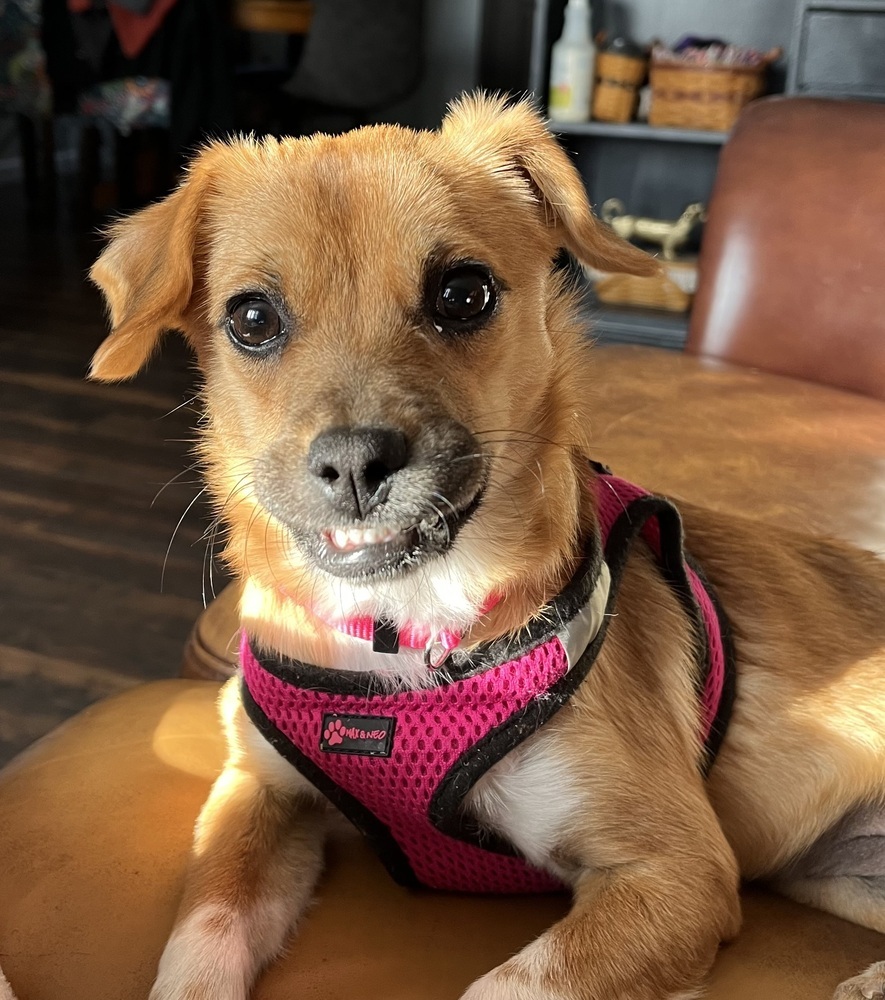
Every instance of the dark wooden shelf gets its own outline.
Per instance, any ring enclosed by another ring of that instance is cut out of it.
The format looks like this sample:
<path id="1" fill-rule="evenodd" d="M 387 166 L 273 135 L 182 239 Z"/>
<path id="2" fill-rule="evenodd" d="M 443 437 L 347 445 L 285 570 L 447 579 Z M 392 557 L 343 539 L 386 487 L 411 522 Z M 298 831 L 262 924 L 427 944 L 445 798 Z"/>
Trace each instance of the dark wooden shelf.
<path id="1" fill-rule="evenodd" d="M 624 139 L 715 145 L 723 145 L 728 140 L 728 133 L 722 132 L 650 126 L 644 123 L 634 123 L 618 124 L 592 121 L 584 123 L 549 122 L 550 127 L 554 132 L 565 135 L 590 136 Z"/>
<path id="2" fill-rule="evenodd" d="M 882 0 L 811 0 L 805 4 L 805 10 L 826 10 L 856 12 L 868 12 L 877 13 L 882 12 L 885 7 Z"/>
<path id="3" fill-rule="evenodd" d="M 614 306 L 599 302 L 588 285 L 582 305 L 581 314 L 587 325 L 589 335 L 601 343 L 631 343 L 677 350 L 682 350 L 687 336 L 689 314 L 624 306 Z"/>

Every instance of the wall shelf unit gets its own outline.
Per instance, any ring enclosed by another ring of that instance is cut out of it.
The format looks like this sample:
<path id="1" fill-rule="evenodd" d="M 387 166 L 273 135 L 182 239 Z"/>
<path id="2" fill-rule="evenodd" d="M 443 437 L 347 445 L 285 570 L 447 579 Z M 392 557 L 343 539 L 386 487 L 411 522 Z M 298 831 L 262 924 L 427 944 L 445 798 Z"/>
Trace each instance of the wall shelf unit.
<path id="1" fill-rule="evenodd" d="M 593 31 L 604 30 L 612 37 L 623 35 L 645 44 L 656 38 L 672 43 L 686 34 L 720 38 L 764 51 L 779 45 L 786 51 L 785 62 L 772 67 L 771 92 L 885 101 L 885 0 L 731 0 L 727 3 L 691 0 L 592 0 Z M 553 123 L 553 127 L 572 154 L 596 207 L 612 196 L 621 199 L 630 213 L 657 218 L 677 218 L 689 202 L 709 200 L 722 146 L 729 137 L 724 133 L 653 127 L 643 123 L 613 124 L 593 121 L 582 124 Z M 540 107 L 546 107 L 551 45 L 562 33 L 565 0 L 484 0 L 481 82 L 487 89 L 534 94 Z M 602 306 L 589 295 L 584 311 L 599 339 L 681 347 L 688 327 L 689 315 Z"/>
<path id="2" fill-rule="evenodd" d="M 688 314 L 622 306 L 613 306 L 598 302 L 588 284 L 581 307 L 581 316 L 586 322 L 594 338 L 606 343 L 626 343 L 669 348 L 676 350 L 682 349 L 688 332 Z"/>
<path id="3" fill-rule="evenodd" d="M 628 139 L 675 143 L 683 143 L 719 146 L 727 141 L 728 133 L 711 131 L 657 127 L 638 122 L 623 124 L 617 124 L 595 121 L 585 123 L 571 123 L 551 122 L 550 127 L 555 133 L 563 135 L 600 137 L 618 139 Z"/>
<path id="4" fill-rule="evenodd" d="M 787 89 L 789 93 L 864 100 L 885 101 L 885 0 L 798 0 Z"/>
<path id="5" fill-rule="evenodd" d="M 728 139 L 728 133 L 692 129 L 655 127 L 639 122 L 616 124 L 594 121 L 579 124 L 550 123 L 570 153 L 586 184 L 591 202 L 598 208 L 607 198 L 619 198 L 632 215 L 676 219 L 690 202 L 709 202 L 721 148 Z M 590 0 L 594 32 L 603 29 L 611 36 L 626 35 L 644 44 L 657 37 L 672 42 L 687 33 L 720 38 L 756 48 L 788 47 L 797 0 L 731 0 L 728 5 L 710 4 L 708 0 L 619 0 Z M 532 91 L 541 107 L 546 107 L 551 45 L 561 35 L 565 0 L 485 0 L 488 37 L 498 39 L 509 24 L 507 44 L 488 49 L 486 87 Z M 630 342 L 679 349 L 684 344 L 690 315 L 599 304 L 588 290 L 584 312 L 596 337 L 605 342 Z M 515 10 L 525 41 L 521 46 L 513 30 Z M 773 90 L 782 89 L 782 70 L 773 77 Z M 698 232 L 688 250 L 697 249 Z"/>

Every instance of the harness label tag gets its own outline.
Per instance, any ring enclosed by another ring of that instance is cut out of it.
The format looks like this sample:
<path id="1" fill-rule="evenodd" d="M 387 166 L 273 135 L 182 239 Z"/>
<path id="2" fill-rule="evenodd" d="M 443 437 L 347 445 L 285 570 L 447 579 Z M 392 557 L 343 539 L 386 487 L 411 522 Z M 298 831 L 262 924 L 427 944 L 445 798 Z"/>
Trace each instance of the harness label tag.
<path id="1" fill-rule="evenodd" d="M 324 715 L 321 729 L 320 748 L 323 752 L 378 757 L 388 757 L 391 752 L 396 721 L 395 717 L 343 715 L 333 713 Z"/>

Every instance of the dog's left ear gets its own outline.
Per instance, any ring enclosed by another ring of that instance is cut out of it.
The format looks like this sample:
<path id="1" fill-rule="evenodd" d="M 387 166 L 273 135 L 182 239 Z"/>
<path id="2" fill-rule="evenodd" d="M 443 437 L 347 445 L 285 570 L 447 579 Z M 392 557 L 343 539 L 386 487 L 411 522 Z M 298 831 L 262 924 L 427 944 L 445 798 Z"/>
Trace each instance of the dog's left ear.
<path id="1" fill-rule="evenodd" d="M 483 164 L 506 184 L 518 184 L 540 203 L 545 223 L 553 230 L 559 245 L 566 248 L 582 263 L 605 271 L 649 275 L 658 273 L 661 267 L 654 258 L 623 240 L 606 224 L 593 215 L 582 179 L 537 112 L 527 100 L 509 103 L 505 98 L 477 94 L 463 97 L 452 106 L 442 125 L 441 135 L 452 141 L 476 163 Z"/>
<path id="2" fill-rule="evenodd" d="M 149 359 L 164 332 L 185 327 L 184 317 L 192 297 L 194 281 L 193 269 L 198 230 L 208 179 L 209 152 L 204 152 L 192 167 L 187 177 L 170 196 L 114 224 L 109 230 L 110 242 L 92 267 L 90 275 L 104 295 L 110 314 L 111 332 L 92 358 L 90 377 L 103 381 L 117 381 L 133 377 Z"/>

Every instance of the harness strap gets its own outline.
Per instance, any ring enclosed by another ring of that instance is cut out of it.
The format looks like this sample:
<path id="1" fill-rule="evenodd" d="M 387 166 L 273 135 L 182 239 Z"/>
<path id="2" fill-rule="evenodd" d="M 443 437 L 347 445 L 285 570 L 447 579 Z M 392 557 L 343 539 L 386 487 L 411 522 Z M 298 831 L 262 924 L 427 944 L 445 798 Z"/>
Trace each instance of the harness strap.
<path id="1" fill-rule="evenodd" d="M 599 519 L 610 580 L 603 615 L 583 654 L 570 658 L 560 637 L 563 628 L 587 607 L 601 578 L 601 552 L 594 538 L 584 565 L 571 584 L 520 633 L 465 652 L 455 651 L 427 689 L 385 692 L 372 674 L 324 669 L 295 661 L 255 655 L 245 635 L 242 642 L 243 700 L 247 713 L 263 735 L 365 834 L 397 882 L 463 891 L 505 893 L 550 891 L 559 883 L 514 854 L 512 847 L 477 826 L 463 808 L 465 797 L 490 768 L 552 718 L 588 675 L 602 647 L 632 546 L 640 534 L 652 550 L 691 623 L 696 641 L 704 755 L 700 766 L 707 773 L 723 738 L 734 697 L 733 651 L 728 624 L 710 589 L 684 553 L 681 518 L 672 503 L 603 472 L 596 482 Z"/>

